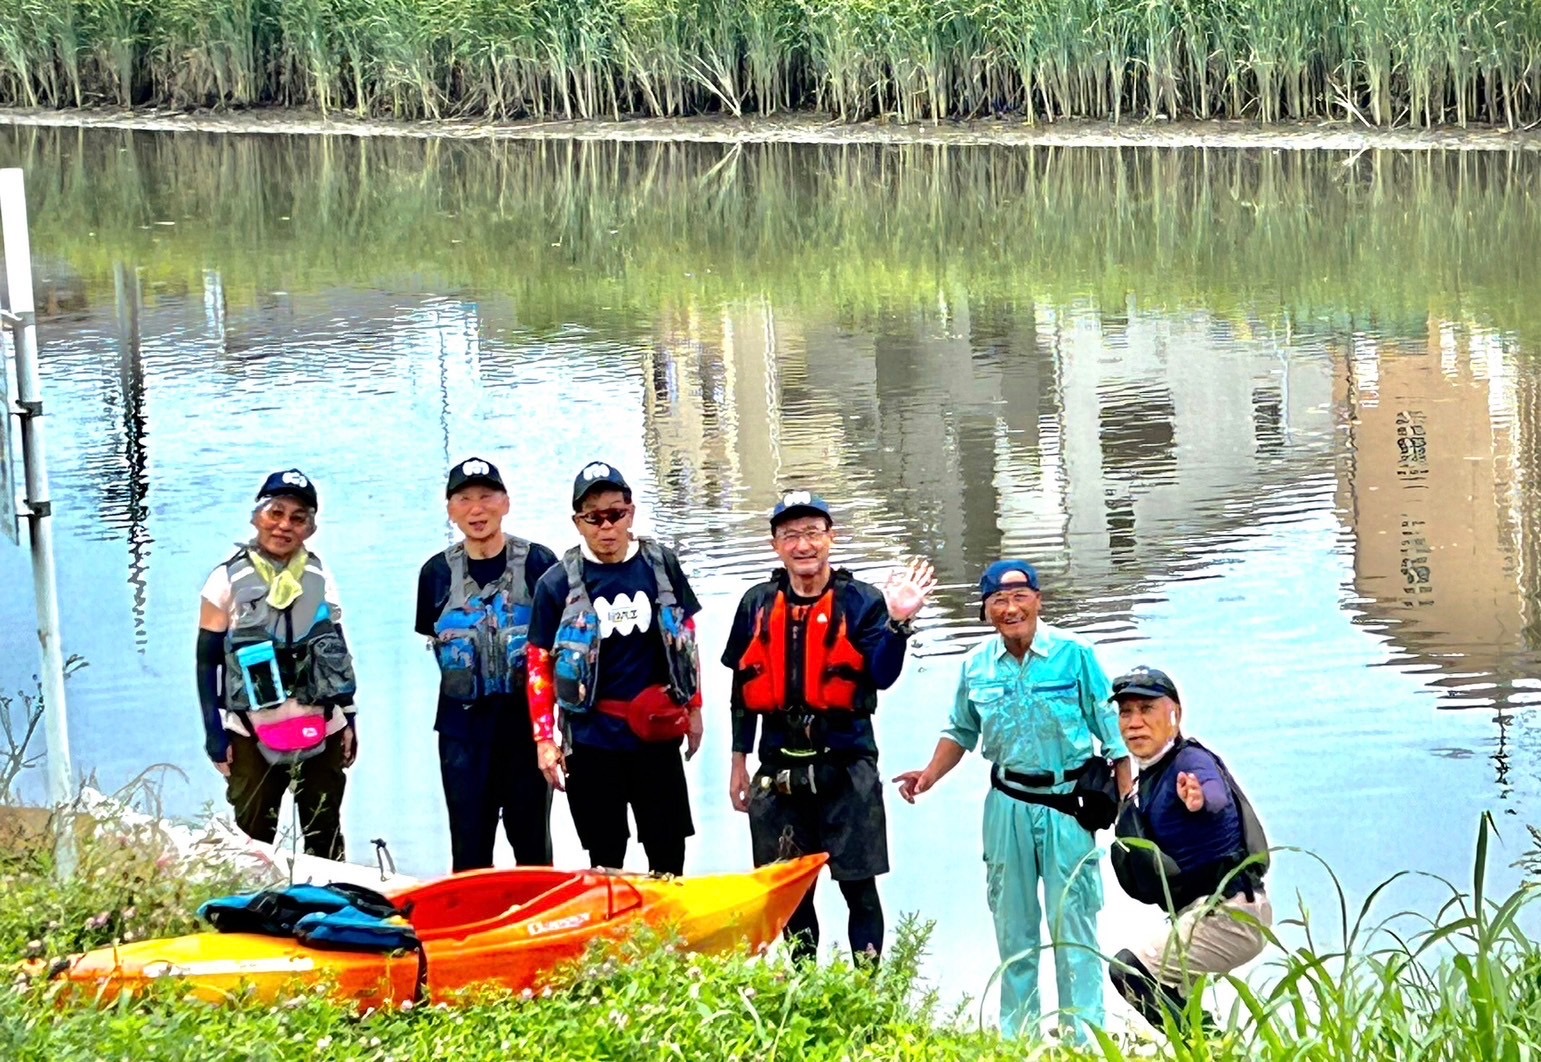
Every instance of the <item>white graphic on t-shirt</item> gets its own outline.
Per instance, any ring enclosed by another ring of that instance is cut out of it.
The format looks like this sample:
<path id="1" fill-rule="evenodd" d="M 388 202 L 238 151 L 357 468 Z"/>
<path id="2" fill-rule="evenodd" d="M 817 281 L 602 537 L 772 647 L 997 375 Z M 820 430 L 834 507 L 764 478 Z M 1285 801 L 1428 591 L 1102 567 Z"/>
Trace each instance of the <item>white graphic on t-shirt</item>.
<path id="1" fill-rule="evenodd" d="M 639 590 L 632 595 L 620 594 L 613 603 L 602 597 L 593 600 L 599 619 L 602 638 L 609 638 L 612 634 L 623 636 L 636 632 L 646 633 L 650 628 L 652 620 L 652 604 L 644 591 Z"/>

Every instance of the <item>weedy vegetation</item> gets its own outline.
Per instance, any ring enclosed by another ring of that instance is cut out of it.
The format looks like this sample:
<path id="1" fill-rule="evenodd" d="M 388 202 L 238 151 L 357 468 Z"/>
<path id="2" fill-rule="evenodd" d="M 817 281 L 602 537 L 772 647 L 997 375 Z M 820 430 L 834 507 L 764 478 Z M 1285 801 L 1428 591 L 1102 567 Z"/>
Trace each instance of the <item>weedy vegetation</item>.
<path id="1" fill-rule="evenodd" d="M 1045 122 L 1071 118 L 1173 118 L 1332 119 L 1378 126 L 1490 123 L 1513 128 L 1541 121 L 1541 6 L 1530 0 L 1228 0 L 703 0 L 213 0 L 0 0 L 0 104 L 38 106 L 244 107 L 273 104 L 405 119 L 475 116 L 497 119 L 766 114 L 808 108 L 850 120 L 885 115 L 905 122 L 998 115 Z"/>

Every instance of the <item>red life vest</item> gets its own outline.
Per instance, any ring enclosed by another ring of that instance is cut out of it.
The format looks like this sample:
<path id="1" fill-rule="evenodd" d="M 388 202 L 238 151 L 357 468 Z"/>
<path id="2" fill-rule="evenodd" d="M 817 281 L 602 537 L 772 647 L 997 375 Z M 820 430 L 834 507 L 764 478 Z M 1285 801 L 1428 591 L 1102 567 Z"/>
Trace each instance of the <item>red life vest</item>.
<path id="1" fill-rule="evenodd" d="M 756 712 L 784 711 L 801 706 L 816 712 L 856 710 L 861 690 L 861 678 L 866 672 L 866 660 L 848 637 L 848 626 L 835 600 L 850 576 L 841 571 L 813 606 L 796 606 L 788 603 L 785 579 L 782 575 L 770 603 L 757 616 L 755 633 L 737 668 L 747 676 L 741 689 L 744 707 Z M 803 691 L 788 690 L 788 654 L 789 624 L 804 622 Z"/>

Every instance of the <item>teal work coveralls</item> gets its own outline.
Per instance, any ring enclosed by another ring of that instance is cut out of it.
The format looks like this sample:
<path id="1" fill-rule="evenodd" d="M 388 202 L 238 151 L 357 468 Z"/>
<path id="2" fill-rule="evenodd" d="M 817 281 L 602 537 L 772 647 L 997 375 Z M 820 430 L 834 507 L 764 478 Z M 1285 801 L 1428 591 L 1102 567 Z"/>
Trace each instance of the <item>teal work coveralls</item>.
<path id="1" fill-rule="evenodd" d="M 1023 802 L 992 788 L 984 800 L 983 833 L 988 895 L 1002 961 L 1014 956 L 1001 977 L 1001 1030 L 1008 1038 L 1034 1031 L 1041 1012 L 1039 985 L 1040 918 L 1046 905 L 1051 938 L 1054 950 L 1059 1006 L 1081 1022 L 1101 1026 L 1104 1020 L 1104 964 L 1099 951 L 1096 923 L 1104 898 L 1095 838 L 1067 813 Z M 1021 662 L 1009 654 L 1000 635 L 993 635 L 966 655 L 945 736 L 969 751 L 982 743 L 981 754 L 994 765 L 1016 772 L 1062 774 L 1081 765 L 1094 754 L 1094 736 L 1104 755 L 1117 760 L 1128 755 L 1110 699 L 1110 684 L 1090 646 L 1064 631 L 1039 622 L 1028 656 Z M 1070 792 L 1074 783 L 1060 783 L 1037 792 Z M 1084 1027 L 1068 1020 L 1062 1024 L 1084 1038 Z M 1040 906 L 1039 880 L 1044 886 L 1044 903 Z"/>

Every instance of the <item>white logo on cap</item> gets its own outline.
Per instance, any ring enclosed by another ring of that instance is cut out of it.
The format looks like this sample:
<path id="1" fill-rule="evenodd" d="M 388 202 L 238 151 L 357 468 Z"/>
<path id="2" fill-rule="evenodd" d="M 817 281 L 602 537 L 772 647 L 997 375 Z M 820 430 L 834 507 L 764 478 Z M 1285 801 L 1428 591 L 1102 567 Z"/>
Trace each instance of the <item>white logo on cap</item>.
<path id="1" fill-rule="evenodd" d="M 583 469 L 581 473 L 582 478 L 588 481 L 593 481 L 598 479 L 607 478 L 612 474 L 611 468 L 605 464 L 596 462 L 591 464 Z"/>
<path id="2" fill-rule="evenodd" d="M 801 505 L 810 505 L 812 501 L 811 493 L 807 491 L 795 491 L 784 494 L 782 502 L 783 507 L 789 507 Z"/>
<path id="3" fill-rule="evenodd" d="M 462 463 L 461 470 L 462 474 L 466 476 L 485 475 L 490 475 L 490 466 L 484 461 L 476 459 L 472 459 Z"/>
<path id="4" fill-rule="evenodd" d="M 305 488 L 310 485 L 306 477 L 298 471 L 289 471 L 282 474 L 281 479 L 283 483 L 301 488 Z"/>

